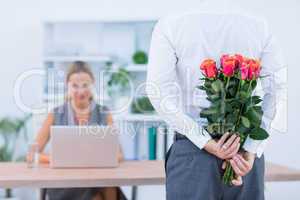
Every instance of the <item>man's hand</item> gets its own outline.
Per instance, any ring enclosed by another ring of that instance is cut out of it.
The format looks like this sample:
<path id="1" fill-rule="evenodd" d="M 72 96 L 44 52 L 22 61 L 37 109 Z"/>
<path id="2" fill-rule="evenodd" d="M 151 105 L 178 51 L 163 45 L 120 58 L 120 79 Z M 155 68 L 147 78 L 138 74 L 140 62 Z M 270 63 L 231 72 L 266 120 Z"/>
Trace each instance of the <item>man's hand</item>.
<path id="1" fill-rule="evenodd" d="M 204 149 L 208 152 L 214 155 L 223 160 L 232 158 L 238 152 L 240 145 L 240 137 L 235 134 L 233 134 L 226 142 L 226 140 L 230 135 L 229 133 L 225 133 L 220 139 L 219 141 L 211 140 L 204 146 Z"/>
<path id="2" fill-rule="evenodd" d="M 243 176 L 250 172 L 253 166 L 255 158 L 255 154 L 248 152 L 244 152 L 246 153 L 239 153 L 237 154 L 231 159 L 229 161 L 235 173 L 235 177 L 232 181 L 232 184 L 236 186 L 239 186 L 243 184 L 242 177 Z M 225 160 L 222 165 L 222 169 L 225 169 L 226 167 L 227 162 Z"/>
<path id="3" fill-rule="evenodd" d="M 230 159 L 230 163 L 235 172 L 238 176 L 244 176 L 248 173 L 249 173 L 253 166 L 255 158 L 255 154 L 248 152 L 244 152 L 246 153 L 239 153 L 232 157 L 234 158 Z"/>
<path id="4" fill-rule="evenodd" d="M 235 173 L 234 178 L 231 183 L 235 186 L 241 186 L 243 183 L 242 176 L 240 176 L 236 174 Z M 227 163 L 225 160 L 222 165 L 222 169 L 225 170 Z"/>

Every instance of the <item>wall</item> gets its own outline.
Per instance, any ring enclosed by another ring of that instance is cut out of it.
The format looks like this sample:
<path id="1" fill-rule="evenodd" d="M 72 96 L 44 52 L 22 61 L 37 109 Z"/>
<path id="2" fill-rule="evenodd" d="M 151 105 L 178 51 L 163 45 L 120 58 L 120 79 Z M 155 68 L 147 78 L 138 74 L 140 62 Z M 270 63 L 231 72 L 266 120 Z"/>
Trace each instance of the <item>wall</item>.
<path id="1" fill-rule="evenodd" d="M 44 1 L 32 0 L 23 1 L 11 0 L 0 3 L 0 21 L 1 27 L 0 36 L 0 45 L 1 69 L 0 67 L 1 81 L 0 87 L 1 95 L 1 111 L 0 116 L 21 114 L 20 110 L 16 108 L 13 98 L 13 90 L 14 82 L 19 74 L 24 71 L 29 69 L 41 67 L 42 43 L 42 21 L 47 18 L 56 19 L 98 19 L 106 17 L 126 18 L 155 17 L 162 16 L 168 13 L 187 10 L 193 8 L 200 7 L 200 0 L 190 0 L 186 1 L 174 0 L 166 0 L 162 1 L 156 0 L 149 1 L 131 0 L 122 1 L 112 0 L 104 0 L 100 1 L 94 0 L 77 1 L 73 0 L 48 0 Z M 296 148 L 300 145 L 297 122 L 300 107 L 298 104 L 300 97 L 299 91 L 300 87 L 297 83 L 299 70 L 298 63 L 298 53 L 300 29 L 298 20 L 300 19 L 300 2 L 296 0 L 275 1 L 269 0 L 252 0 L 250 1 L 236 1 L 235 3 L 243 5 L 253 12 L 265 16 L 269 20 L 271 27 L 278 38 L 284 51 L 289 69 L 288 75 L 289 77 L 288 87 L 289 93 L 288 134 L 274 136 L 266 151 L 266 159 L 276 162 L 300 168 L 300 159 Z M 300 185 L 300 182 L 290 184 L 284 183 L 277 183 L 267 184 L 267 193 L 268 199 L 276 200 L 283 199 L 285 194 L 289 194 L 290 199 L 299 199 L 300 195 L 297 189 Z M 27 104 L 35 105 L 41 100 L 42 84 L 41 77 L 34 77 L 23 84 L 22 96 Z"/>

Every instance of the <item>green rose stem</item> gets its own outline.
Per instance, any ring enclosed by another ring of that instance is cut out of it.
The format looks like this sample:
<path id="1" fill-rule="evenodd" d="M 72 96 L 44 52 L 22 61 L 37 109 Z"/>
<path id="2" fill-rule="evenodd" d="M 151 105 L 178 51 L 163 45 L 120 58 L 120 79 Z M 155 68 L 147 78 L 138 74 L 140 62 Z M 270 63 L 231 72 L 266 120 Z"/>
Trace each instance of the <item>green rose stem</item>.
<path id="1" fill-rule="evenodd" d="M 241 117 L 241 113 L 244 107 L 244 104 L 242 104 L 240 110 L 239 111 L 238 120 L 234 128 L 239 125 Z M 249 94 L 251 88 L 252 80 L 251 80 L 249 84 L 249 86 L 247 90 L 247 94 Z"/>
<path id="2" fill-rule="evenodd" d="M 229 85 L 230 79 L 232 77 L 228 76 L 230 77 L 227 77 L 226 81 L 226 85 L 225 90 L 227 91 Z"/>
<path id="3" fill-rule="evenodd" d="M 223 177 L 223 183 L 227 185 L 230 185 L 232 180 L 233 180 L 233 177 L 234 173 L 232 167 L 229 162 L 230 161 L 226 161 L 226 167 Z"/>
<path id="4" fill-rule="evenodd" d="M 232 168 L 229 162 L 230 161 L 226 161 L 226 166 L 225 171 L 223 175 L 223 183 L 227 185 L 231 184 L 230 183 L 230 180 Z M 226 77 L 225 96 L 227 92 L 230 80 L 230 77 Z M 224 125 L 226 124 L 226 120 L 224 116 Z M 226 96 L 225 97 L 223 102 L 225 102 L 226 98 Z"/>
<path id="5" fill-rule="evenodd" d="M 228 77 L 226 77 L 226 83 L 225 90 L 225 94 L 222 95 L 224 99 L 223 98 L 224 105 L 226 101 L 226 96 L 228 88 L 230 81 L 230 76 Z M 226 125 L 226 117 L 224 117 L 223 126 L 222 125 L 223 128 L 222 133 L 224 134 L 225 133 Z"/>
<path id="6" fill-rule="evenodd" d="M 232 168 L 232 167 L 228 161 L 226 161 L 227 163 L 225 171 L 223 177 L 223 182 L 227 185 L 231 185 L 231 182 L 234 178 L 234 172 Z M 233 130 L 236 132 L 236 128 L 239 124 L 240 123 L 241 115 L 244 105 L 243 103 L 239 111 L 237 123 L 234 126 Z M 237 93 L 239 92 L 241 85 L 245 84 L 244 83 L 244 80 L 241 80 L 239 83 L 237 91 Z M 249 84 L 249 86 L 247 90 L 247 93 L 249 93 L 251 88 L 252 80 L 251 80 Z M 226 89 L 227 91 L 228 83 L 230 78 L 228 78 L 227 81 L 226 85 Z M 243 140 L 241 140 L 240 142 L 241 144 Z"/>
<path id="7" fill-rule="evenodd" d="M 251 87 L 252 81 L 254 80 L 250 80 L 249 86 L 247 92 L 249 94 Z"/>

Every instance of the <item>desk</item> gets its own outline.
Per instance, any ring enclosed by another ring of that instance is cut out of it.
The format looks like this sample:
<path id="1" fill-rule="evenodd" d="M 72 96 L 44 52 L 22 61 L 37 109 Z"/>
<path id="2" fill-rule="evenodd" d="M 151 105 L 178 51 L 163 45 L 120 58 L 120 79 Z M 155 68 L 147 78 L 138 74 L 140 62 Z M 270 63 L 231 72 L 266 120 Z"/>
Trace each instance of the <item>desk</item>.
<path id="1" fill-rule="evenodd" d="M 165 183 L 164 161 L 123 161 L 118 168 L 86 169 L 52 169 L 47 165 L 42 165 L 38 168 L 32 169 L 27 168 L 26 163 L 0 163 L 0 187 L 4 188 L 11 187 L 9 188 L 20 187 L 54 188 L 69 187 L 89 187 L 137 185 L 161 185 Z M 286 167 L 274 164 L 266 163 L 266 172 L 265 181 L 300 181 L 300 170 L 291 169 Z"/>
<path id="2" fill-rule="evenodd" d="M 0 163 L 0 187 L 27 187 L 50 188 L 75 187 L 117 186 L 134 185 L 149 185 L 164 184 L 164 169 L 162 161 L 123 161 L 118 168 L 95 168 L 73 169 L 53 169 L 46 165 L 42 165 L 38 168 L 27 168 L 26 163 Z"/>

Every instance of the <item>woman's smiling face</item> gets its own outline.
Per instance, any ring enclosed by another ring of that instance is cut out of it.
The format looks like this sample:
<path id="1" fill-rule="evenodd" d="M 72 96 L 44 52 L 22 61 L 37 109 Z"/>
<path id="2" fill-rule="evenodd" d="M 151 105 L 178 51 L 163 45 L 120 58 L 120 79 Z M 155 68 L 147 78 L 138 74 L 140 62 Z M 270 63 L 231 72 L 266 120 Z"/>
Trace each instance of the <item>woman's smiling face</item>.
<path id="1" fill-rule="evenodd" d="M 92 96 L 92 86 L 94 83 L 94 82 L 91 76 L 87 73 L 83 72 L 78 72 L 80 73 L 76 73 L 72 74 L 69 78 L 68 85 L 68 94 L 71 99 L 78 105 L 81 105 L 89 102 L 89 101 Z"/>

